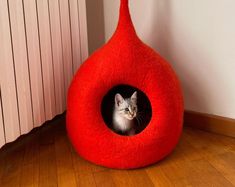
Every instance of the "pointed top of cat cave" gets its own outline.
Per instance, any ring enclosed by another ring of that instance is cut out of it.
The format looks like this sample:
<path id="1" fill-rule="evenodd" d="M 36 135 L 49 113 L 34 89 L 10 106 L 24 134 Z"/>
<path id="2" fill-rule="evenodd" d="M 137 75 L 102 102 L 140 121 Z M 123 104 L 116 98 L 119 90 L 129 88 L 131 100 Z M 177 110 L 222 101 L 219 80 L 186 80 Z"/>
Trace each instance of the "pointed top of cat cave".
<path id="1" fill-rule="evenodd" d="M 134 37 L 138 38 L 138 35 L 137 37 L 136 32 L 133 24 L 132 21 L 129 9 L 129 0 L 120 0 L 119 20 L 118 23 L 114 36 L 123 37 L 128 37 L 132 36 L 131 39 L 134 35 Z"/>

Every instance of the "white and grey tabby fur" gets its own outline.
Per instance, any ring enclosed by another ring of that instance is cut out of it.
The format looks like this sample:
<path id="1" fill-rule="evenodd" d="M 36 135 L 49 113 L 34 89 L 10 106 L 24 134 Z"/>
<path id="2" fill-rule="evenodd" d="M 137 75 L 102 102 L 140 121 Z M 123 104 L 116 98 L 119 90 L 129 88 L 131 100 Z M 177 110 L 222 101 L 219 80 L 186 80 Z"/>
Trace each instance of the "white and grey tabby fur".
<path id="1" fill-rule="evenodd" d="M 130 136 L 135 134 L 134 122 L 134 118 L 136 117 L 138 109 L 137 106 L 137 92 L 134 92 L 132 96 L 129 98 L 124 99 L 118 92 L 115 96 L 115 103 L 113 115 L 113 127 L 115 131 L 120 131 L 123 133 L 125 133 Z"/>

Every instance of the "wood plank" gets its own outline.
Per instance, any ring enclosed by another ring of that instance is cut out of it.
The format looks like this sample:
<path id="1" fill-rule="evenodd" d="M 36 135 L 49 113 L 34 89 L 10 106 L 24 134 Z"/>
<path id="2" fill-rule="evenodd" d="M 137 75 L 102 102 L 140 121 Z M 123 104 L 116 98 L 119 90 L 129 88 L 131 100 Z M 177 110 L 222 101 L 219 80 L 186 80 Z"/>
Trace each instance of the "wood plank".
<path id="1" fill-rule="evenodd" d="M 0 57 L 1 61 L 0 66 L 0 77 L 2 104 L 3 115 L 5 124 L 7 124 L 7 128 L 5 130 L 6 142 L 9 142 L 15 140 L 20 134 L 18 108 L 17 95 L 17 91 L 15 83 L 15 77 L 14 60 L 12 54 L 11 36 L 11 32 L 9 22 L 9 18 L 8 5 L 7 0 L 1 0 L 0 3 L 0 21 L 1 25 L 0 30 L 0 38 L 1 44 Z"/>
<path id="2" fill-rule="evenodd" d="M 203 155 L 204 158 L 227 152 L 227 147 L 226 147 L 219 141 L 218 141 L 215 139 L 213 137 L 210 133 L 202 131 L 194 130 L 196 131 L 188 130 L 186 129 L 187 132 L 186 135 L 187 142 L 198 151 L 198 153 Z"/>
<path id="3" fill-rule="evenodd" d="M 53 187 L 58 185 L 57 166 L 56 161 L 55 142 L 55 133 L 57 130 L 57 128 L 55 128 L 55 124 L 56 120 L 50 123 L 50 125 L 44 126 L 42 127 L 38 136 L 39 150 L 39 186 L 45 187 L 49 186 Z"/>
<path id="4" fill-rule="evenodd" d="M 173 185 L 180 185 L 186 184 L 190 186 L 231 186 L 231 183 L 224 177 L 213 167 L 206 160 L 202 159 L 201 160 L 189 161 L 182 161 L 181 163 L 177 162 L 177 163 L 166 164 L 166 165 L 162 167 L 164 173 L 170 180 Z"/>
<path id="5" fill-rule="evenodd" d="M 20 186 L 21 168 L 22 165 L 21 165 L 23 158 L 24 153 L 24 149 L 22 146 L 20 150 L 16 149 L 13 149 L 6 157 L 5 161 L 5 165 L 3 173 L 0 184 L 5 187 L 16 187 Z"/>
<path id="6" fill-rule="evenodd" d="M 27 137 L 25 137 L 25 152 L 23 157 L 21 171 L 20 186 L 25 187 L 25 186 L 36 187 L 39 185 L 39 151 L 38 132 L 34 132 L 34 133 Z M 30 174 L 30 177 L 27 176 Z"/>
<path id="7" fill-rule="evenodd" d="M 24 134 L 29 132 L 33 127 L 33 118 L 31 98 L 31 91 L 29 77 L 28 61 L 27 56 L 27 51 L 25 33 L 24 21 L 23 10 L 22 0 L 9 0 L 9 8 L 11 24 L 12 38 L 14 61 L 15 66 L 16 80 L 18 99 L 20 123 L 20 128 L 21 134 Z"/>
<path id="8" fill-rule="evenodd" d="M 71 158 L 70 157 L 71 155 L 73 168 L 72 170 L 71 165 L 70 158 L 69 161 L 64 161 L 60 163 L 62 164 L 63 162 L 69 162 L 68 166 L 71 168 L 68 170 L 72 171 L 73 170 L 75 174 L 77 187 L 78 186 L 85 187 L 87 186 L 88 187 L 96 186 L 93 174 L 93 172 L 103 171 L 104 169 L 103 167 L 97 166 L 86 161 L 79 156 L 78 155 L 72 147 L 72 146 L 69 142 L 68 138 L 62 137 L 66 135 L 65 131 L 65 127 L 63 130 L 62 128 L 59 130 L 63 132 L 57 132 L 56 135 L 56 139 L 60 139 L 60 143 L 62 141 L 64 146 L 61 147 L 64 147 L 62 150 L 58 143 L 58 152 L 59 150 L 61 155 L 65 150 L 67 157 Z M 71 154 L 69 157 L 69 153 Z M 64 167 L 63 165 L 61 165 L 61 167 L 63 166 Z M 62 157 L 64 157 L 63 154 Z M 60 136 L 57 135 L 59 134 Z M 65 167 L 66 168 L 67 168 L 67 166 Z"/>
<path id="9" fill-rule="evenodd" d="M 3 116 L 2 113 L 3 115 L 2 110 L 2 105 L 1 90 L 1 86 L 0 88 L 0 149 L 5 143 L 5 134 L 4 123 Z"/>
<path id="10" fill-rule="evenodd" d="M 0 186 L 2 186 L 2 182 L 1 178 L 2 180 L 2 175 L 4 174 L 4 170 L 6 162 L 5 159 L 6 161 L 6 151 L 0 151 Z"/>
<path id="11" fill-rule="evenodd" d="M 235 153 L 233 152 L 227 152 L 229 153 L 220 154 L 213 157 L 207 158 L 207 159 L 211 165 L 217 169 L 221 174 L 235 186 L 234 173 L 235 175 Z"/>
<path id="12" fill-rule="evenodd" d="M 192 161 L 193 169 L 187 175 L 187 179 L 192 186 L 223 186 L 230 187 L 234 186 L 214 168 L 210 163 L 205 160 L 199 160 L 195 161 Z"/>
<path id="13" fill-rule="evenodd" d="M 230 184 L 231 182 L 235 187 L 235 175 L 233 174 L 229 174 L 224 176 L 229 182 L 230 180 Z"/>
<path id="14" fill-rule="evenodd" d="M 4 172 L 5 162 L 5 161 L 4 157 L 0 156 L 0 186 L 2 186 L 2 180 L 1 179 Z"/>
<path id="15" fill-rule="evenodd" d="M 37 0 L 38 21 L 39 25 L 39 33 L 41 57 L 42 68 L 42 72 L 44 92 L 44 99 L 46 107 L 45 108 L 46 116 L 46 120 L 51 120 L 56 114 L 55 92 L 54 77 L 54 73 L 52 55 L 51 37 L 50 34 L 51 33 L 49 19 L 49 13 L 48 11 L 49 9 L 47 0 Z"/>
<path id="16" fill-rule="evenodd" d="M 150 187 L 155 185 L 153 183 L 147 174 L 145 170 L 141 170 L 141 169 L 139 170 L 129 170 L 128 173 L 129 177 L 127 178 L 130 180 L 131 184 L 134 184 L 131 186 L 140 187 L 146 186 Z"/>
<path id="17" fill-rule="evenodd" d="M 63 62 L 63 57 L 62 52 L 63 54 L 62 48 L 61 33 L 60 16 L 59 5 L 58 0 L 52 0 L 48 1 L 49 5 L 50 19 L 51 32 L 52 46 L 52 51 L 54 68 L 55 84 L 55 90 L 56 108 L 57 114 L 59 113 L 63 113 L 65 110 L 65 97 L 66 99 L 65 92 L 65 88 Z"/>
<path id="18" fill-rule="evenodd" d="M 97 172 L 93 174 L 94 176 L 95 182 L 97 187 L 112 187 L 116 186 L 111 176 L 109 171 L 100 171 L 102 172 Z"/>
<path id="19" fill-rule="evenodd" d="M 56 169 L 57 171 L 56 164 L 56 159 L 55 161 L 56 156 L 54 146 L 54 144 L 49 144 L 47 145 L 42 145 L 40 146 L 39 167 L 39 187 L 53 187 L 53 186 L 57 187 L 57 174 Z"/>
<path id="20" fill-rule="evenodd" d="M 81 46 L 81 58 L 83 63 L 88 57 L 88 44 L 87 27 L 87 20 L 86 15 L 87 17 L 86 10 L 86 0 L 78 0 L 78 10 L 79 16 L 80 30 Z"/>
<path id="21" fill-rule="evenodd" d="M 175 152 L 178 152 L 180 154 L 180 158 L 183 158 L 189 161 L 202 159 L 203 158 L 203 154 L 201 154 L 201 152 L 196 148 L 191 145 L 190 142 L 187 141 L 187 136 L 185 132 L 183 132 L 179 142 L 173 154 L 175 154 Z"/>
<path id="22" fill-rule="evenodd" d="M 107 170 L 109 169 L 101 166 L 96 165 L 85 160 L 79 156 L 76 152 L 72 152 L 73 159 L 73 163 L 75 170 L 76 173 L 87 174 L 95 172 L 98 172 Z"/>
<path id="23" fill-rule="evenodd" d="M 113 169 L 109 171 L 110 174 L 112 178 L 115 185 L 115 186 L 120 187 L 124 187 L 122 186 L 128 187 L 132 187 L 133 185 L 132 181 L 129 179 L 129 175 L 127 170 L 117 170 Z"/>
<path id="24" fill-rule="evenodd" d="M 58 182 L 58 186 L 66 187 L 68 186 L 70 187 L 77 186 L 76 181 L 75 168 L 74 170 L 73 164 L 73 160 L 72 155 L 67 137 L 66 137 L 64 132 L 62 130 L 62 133 L 57 133 L 55 137 L 55 144 L 56 160 L 57 170 Z"/>
<path id="25" fill-rule="evenodd" d="M 185 111 L 184 119 L 184 123 L 186 126 L 190 126 L 195 128 L 203 130 L 220 134 L 228 136 L 235 137 L 235 119 L 228 118 L 220 116 L 215 115 L 207 114 L 191 111 Z"/>
<path id="26" fill-rule="evenodd" d="M 170 182 L 173 184 L 169 186 L 179 187 L 183 187 L 185 186 L 189 187 L 193 187 L 193 185 L 191 185 L 187 179 L 184 178 L 178 179 Z"/>
<path id="27" fill-rule="evenodd" d="M 81 158 L 81 157 L 77 155 L 78 154 L 74 152 L 72 153 L 73 159 L 73 163 L 75 170 L 76 173 L 80 173 L 87 174 L 92 173 L 92 166 L 89 164 L 91 163 L 89 163 Z"/>
<path id="28" fill-rule="evenodd" d="M 93 174 L 91 173 L 81 174 L 83 173 L 77 173 L 77 183 L 78 187 L 97 187 L 95 181 Z"/>
<path id="29" fill-rule="evenodd" d="M 168 186 L 173 186 L 172 182 L 170 181 L 164 173 L 161 168 L 155 165 L 153 166 L 151 166 L 145 169 L 146 172 L 151 180 L 155 186 L 163 187 Z"/>
<path id="30" fill-rule="evenodd" d="M 35 1 L 29 0 L 23 0 L 24 8 L 25 22 L 27 39 L 28 53 L 29 64 L 30 74 L 31 89 L 32 99 L 33 109 L 34 123 L 34 127 L 35 127 L 39 126 L 45 122 L 45 111 L 44 98 L 43 89 L 42 76 L 41 61 L 40 57 L 39 38 L 38 24 L 37 15 L 36 5 Z"/>
<path id="31" fill-rule="evenodd" d="M 23 165 L 25 165 L 38 164 L 39 162 L 39 144 L 38 140 L 35 140 L 35 138 L 30 138 L 29 142 L 26 146 L 25 148 L 25 152 L 23 161 Z"/>
<path id="32" fill-rule="evenodd" d="M 77 0 L 70 0 L 69 3 L 70 7 L 70 11 L 71 29 L 72 44 L 72 48 L 73 54 L 72 52 L 73 58 L 73 74 L 75 74 L 78 69 L 80 65 L 82 60 L 81 57 L 81 48 L 80 43 L 81 45 L 80 36 L 80 30 L 78 10 L 78 4 Z"/>
<path id="33" fill-rule="evenodd" d="M 222 144 L 226 146 L 227 150 L 232 151 L 230 152 L 235 152 L 235 139 L 233 138 L 223 136 L 217 135 L 213 135 L 218 139 L 216 140 L 222 143 Z"/>
<path id="34" fill-rule="evenodd" d="M 193 167 L 190 161 L 188 161 L 184 159 L 181 160 L 183 161 L 170 161 L 172 160 L 163 161 L 163 163 L 161 163 L 160 167 L 164 174 L 170 181 L 174 181 L 185 178 L 192 172 Z"/>
<path id="35" fill-rule="evenodd" d="M 61 25 L 62 42 L 63 58 L 64 69 L 65 87 L 65 95 L 67 95 L 67 91 L 72 79 L 73 75 L 72 55 L 71 35 L 70 26 L 69 5 L 68 0 L 59 0 L 60 14 L 61 21 L 60 19 Z"/>
<path id="36" fill-rule="evenodd" d="M 21 167 L 21 171 L 20 186 L 23 187 L 27 186 L 28 187 L 37 187 L 39 184 L 39 164 L 33 163 L 31 164 L 24 165 Z M 30 173 L 30 178 L 29 176 Z"/>

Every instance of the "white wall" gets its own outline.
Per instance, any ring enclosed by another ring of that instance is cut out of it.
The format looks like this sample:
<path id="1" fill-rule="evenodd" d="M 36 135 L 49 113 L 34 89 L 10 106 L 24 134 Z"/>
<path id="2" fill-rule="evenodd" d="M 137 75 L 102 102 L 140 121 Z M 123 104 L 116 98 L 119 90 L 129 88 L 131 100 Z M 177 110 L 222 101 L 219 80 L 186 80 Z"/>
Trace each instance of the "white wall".
<path id="1" fill-rule="evenodd" d="M 141 39 L 156 50 L 171 63 L 178 75 L 181 81 L 184 93 L 185 105 L 186 109 L 200 112 L 213 114 L 233 118 L 235 118 L 235 0 L 140 0 L 130 0 L 130 7 L 132 16 L 137 32 Z M 119 0 L 104 0 L 104 9 L 105 37 L 106 41 L 110 38 L 116 26 L 118 17 Z"/>

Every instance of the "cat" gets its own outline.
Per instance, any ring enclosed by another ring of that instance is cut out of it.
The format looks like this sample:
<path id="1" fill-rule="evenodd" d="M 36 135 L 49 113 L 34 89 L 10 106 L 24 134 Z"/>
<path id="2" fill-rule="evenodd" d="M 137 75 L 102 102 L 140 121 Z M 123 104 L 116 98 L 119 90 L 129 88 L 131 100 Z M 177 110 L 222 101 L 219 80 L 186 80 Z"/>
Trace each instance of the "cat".
<path id="1" fill-rule="evenodd" d="M 137 92 L 136 90 L 130 98 L 126 98 L 124 99 L 118 92 L 115 96 L 115 102 L 113 114 L 113 127 L 116 132 L 122 131 L 121 132 L 122 134 L 126 134 L 129 136 L 135 135 L 135 129 L 134 124 L 135 126 L 134 119 L 135 118 L 136 118 L 138 110 L 137 103 Z"/>

